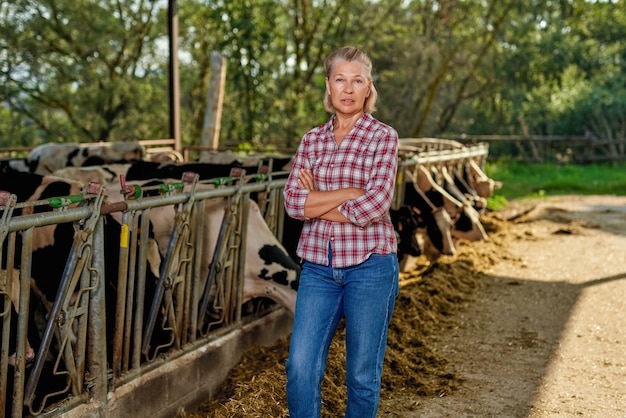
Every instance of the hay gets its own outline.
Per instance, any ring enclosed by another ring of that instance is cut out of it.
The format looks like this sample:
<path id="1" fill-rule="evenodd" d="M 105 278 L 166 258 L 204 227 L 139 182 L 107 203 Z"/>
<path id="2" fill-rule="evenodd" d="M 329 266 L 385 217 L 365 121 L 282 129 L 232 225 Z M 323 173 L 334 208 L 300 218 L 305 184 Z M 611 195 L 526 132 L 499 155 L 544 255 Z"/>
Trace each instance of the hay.
<path id="1" fill-rule="evenodd" d="M 460 242 L 456 256 L 441 257 L 434 261 L 423 258 L 418 258 L 415 270 L 401 275 L 401 287 L 389 332 L 380 399 L 392 399 L 395 392 L 411 393 L 421 396 L 444 395 L 455 390 L 459 382 L 458 377 L 446 371 L 446 359 L 430 347 L 428 336 L 446 327 L 446 321 L 472 294 L 481 284 L 483 273 L 496 262 L 506 256 L 502 244 L 507 235 L 507 220 L 500 215 L 489 213 L 483 216 L 482 222 L 489 235 L 489 240 L 469 243 Z M 287 417 L 285 364 L 288 354 L 288 339 L 283 339 L 269 347 L 253 347 L 245 353 L 240 363 L 232 369 L 227 378 L 213 398 L 209 400 L 194 412 L 180 415 L 185 418 L 266 417 Z M 346 395 L 344 366 L 345 362 L 344 331 L 341 325 L 331 345 L 323 387 L 322 417 L 342 416 L 345 408 Z"/>

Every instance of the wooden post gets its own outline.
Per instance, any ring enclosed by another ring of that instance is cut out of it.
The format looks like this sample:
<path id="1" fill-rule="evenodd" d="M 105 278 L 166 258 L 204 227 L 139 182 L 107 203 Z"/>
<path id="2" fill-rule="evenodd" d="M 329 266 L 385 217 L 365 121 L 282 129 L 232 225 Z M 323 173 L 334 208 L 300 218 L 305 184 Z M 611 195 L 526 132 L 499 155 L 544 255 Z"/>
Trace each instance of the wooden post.
<path id="1" fill-rule="evenodd" d="M 217 148 L 219 144 L 219 139 L 224 92 L 224 88 L 226 72 L 226 62 L 219 52 L 213 51 L 211 54 L 211 66 L 209 87 L 207 93 L 204 122 L 201 139 L 201 145 L 206 147 Z M 206 151 L 200 151 L 200 161 L 208 152 Z"/>

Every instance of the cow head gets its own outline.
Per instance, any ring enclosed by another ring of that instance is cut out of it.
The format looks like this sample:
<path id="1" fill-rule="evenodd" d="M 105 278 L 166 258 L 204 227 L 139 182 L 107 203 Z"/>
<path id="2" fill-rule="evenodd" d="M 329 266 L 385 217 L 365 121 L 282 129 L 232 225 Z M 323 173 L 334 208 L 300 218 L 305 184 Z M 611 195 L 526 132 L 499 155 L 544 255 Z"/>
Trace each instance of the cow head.
<path id="1" fill-rule="evenodd" d="M 395 230 L 398 243 L 398 248 L 397 252 L 398 260 L 402 260 L 406 255 L 413 256 L 417 256 L 421 255 L 421 250 L 418 243 L 416 233 L 417 229 L 420 225 L 420 214 L 412 207 L 408 205 L 402 205 L 398 210 L 390 210 L 391 219 Z"/>
<path id="2" fill-rule="evenodd" d="M 456 251 L 452 239 L 451 232 L 453 221 L 448 211 L 444 208 L 445 200 L 443 195 L 440 190 L 432 185 L 430 181 L 424 179 L 420 176 L 416 179 L 411 172 L 406 172 L 407 183 L 405 184 L 404 203 L 420 214 L 420 225 L 426 230 L 426 237 L 438 252 L 445 255 L 453 255 Z"/>
<path id="3" fill-rule="evenodd" d="M 488 239 L 487 234 L 480 220 L 480 216 L 477 210 L 470 204 L 467 203 L 463 205 L 463 210 L 456 221 L 452 230 L 452 236 L 458 239 L 462 239 L 470 241 L 479 241 Z"/>

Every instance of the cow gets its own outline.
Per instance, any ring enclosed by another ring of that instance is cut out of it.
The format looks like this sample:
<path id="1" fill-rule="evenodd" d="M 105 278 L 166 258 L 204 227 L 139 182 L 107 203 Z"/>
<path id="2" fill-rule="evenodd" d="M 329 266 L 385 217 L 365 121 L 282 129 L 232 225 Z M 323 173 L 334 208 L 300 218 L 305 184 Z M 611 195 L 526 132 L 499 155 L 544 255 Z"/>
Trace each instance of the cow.
<path id="1" fill-rule="evenodd" d="M 456 241 L 460 239 L 472 241 L 487 239 L 487 235 L 480 221 L 478 212 L 469 204 L 459 200 L 445 189 L 445 186 L 435 180 L 439 173 L 435 172 L 423 165 L 415 166 L 407 166 L 402 176 L 405 180 L 404 184 L 396 185 L 403 188 L 403 200 L 399 208 L 390 210 L 398 238 L 398 256 L 400 261 L 406 256 L 415 256 L 424 253 L 431 258 L 436 258 L 440 255 L 454 255 L 456 251 Z M 423 242 L 424 252 L 420 247 L 415 234 L 421 234 L 424 238 Z"/>
<path id="2" fill-rule="evenodd" d="M 130 182 L 137 181 L 146 181 L 156 179 L 182 179 L 183 175 L 188 172 L 192 172 L 198 175 L 200 180 L 230 176 L 232 167 L 243 167 L 240 163 L 226 164 L 216 164 L 193 162 L 195 163 L 161 163 L 149 161 L 138 161 L 128 165 L 125 174 L 125 179 Z"/>
<path id="3" fill-rule="evenodd" d="M 416 217 L 412 222 L 406 223 L 406 226 L 413 227 L 417 224 L 419 229 L 424 229 L 426 233 L 424 235 L 425 241 L 430 247 L 427 255 L 432 256 L 438 252 L 445 255 L 452 255 L 456 253 L 456 249 L 451 234 L 452 228 L 454 223 L 449 211 L 444 206 L 443 194 L 435 188 L 433 188 L 429 180 L 420 175 L 416 176 L 407 169 L 405 173 L 406 183 L 401 187 L 405 187 L 403 204 L 412 209 L 406 212 L 407 215 Z M 404 231 L 405 235 L 410 236 L 412 233 Z M 405 243 L 398 244 L 404 248 Z M 408 244 L 414 246 L 413 241 Z M 415 229 L 415 233 L 419 232 Z"/>
<path id="4" fill-rule="evenodd" d="M 480 212 L 486 208 L 486 199 L 479 196 L 476 193 L 466 182 L 456 167 L 448 167 L 444 165 L 433 169 L 433 176 L 445 191 L 464 205 L 468 205 Z"/>
<path id="5" fill-rule="evenodd" d="M 54 398 L 48 398 L 49 391 L 53 386 L 61 398 L 68 388 L 69 380 L 75 379 L 68 374 L 54 372 L 57 367 L 50 361 L 53 357 L 44 355 L 58 356 L 61 342 L 46 338 L 47 329 L 57 329 L 50 321 L 56 322 L 56 317 L 47 318 L 51 312 L 52 307 L 61 300 L 62 293 L 60 289 L 68 260 L 71 256 L 72 247 L 76 242 L 76 224 L 70 222 L 51 225 L 38 226 L 33 229 L 33 243 L 30 258 L 31 272 L 28 335 L 29 343 L 34 341 L 32 349 L 27 348 L 26 361 L 33 364 L 27 375 L 32 376 L 31 371 L 37 376 L 34 402 L 47 402 Z M 85 189 L 83 183 L 63 178 L 11 171 L 0 172 L 0 189 L 16 195 L 18 202 L 31 202 L 62 197 L 81 194 Z M 109 364 L 113 361 L 113 343 L 114 339 L 119 266 L 120 242 L 122 227 L 110 214 L 103 214 L 105 266 L 103 277 L 107 279 L 104 286 L 106 306 L 106 340 L 108 344 Z M 146 269 L 146 289 L 156 288 L 161 259 L 158 249 L 147 252 L 149 265 Z M 47 205 L 28 205 L 15 211 L 15 215 L 41 213 L 52 209 Z M 16 235 L 16 248 L 13 273 L 18 275 L 21 264 L 21 233 Z M 70 312 L 77 299 L 73 289 L 69 289 L 69 305 L 65 310 Z M 76 336 L 73 329 L 75 324 L 69 323 L 69 341 L 74 343 Z M 167 331 L 155 333 L 155 339 L 162 341 L 168 338 Z M 147 240 L 150 248 L 156 248 L 156 240 Z M 12 281 L 12 293 L 19 288 Z M 43 393 L 37 393 L 39 388 L 43 389 Z M 20 295 L 12 295 L 13 300 Z M 151 297 L 149 289 L 146 294 Z"/>
<path id="6" fill-rule="evenodd" d="M 57 228 L 45 225 L 34 228 L 33 233 L 31 264 L 31 273 L 28 317 L 26 351 L 23 355 L 28 366 L 43 358 L 39 352 L 41 337 L 41 323 L 39 319 L 43 318 L 48 313 L 40 310 L 49 305 L 38 297 L 43 294 L 56 295 L 59 280 L 54 278 L 56 273 L 61 274 L 59 270 L 55 270 L 55 266 L 60 265 L 62 270 L 67 258 L 66 254 L 51 256 L 50 250 L 56 240 L 69 235 L 69 247 L 72 241 L 72 225 L 68 228 L 61 226 Z M 0 189 L 17 196 L 17 202 L 32 202 L 44 200 L 50 198 L 80 193 L 83 185 L 63 179 L 39 176 L 28 173 L 5 170 L 0 176 Z M 14 209 L 14 216 L 40 213 L 51 209 L 48 205 L 34 205 Z M 21 233 L 15 235 L 16 248 L 12 268 L 14 276 L 20 274 L 21 259 L 22 253 L 19 249 L 21 245 Z M 18 298 L 20 289 L 15 277 L 12 286 L 13 295 L 13 299 Z M 54 379 L 49 375 L 45 385 L 55 386 Z M 8 269 L 8 260 L 4 258 L 7 254 L 3 250 L 3 268 Z M 26 314 L 15 309 L 14 313 L 19 316 Z M 13 346 L 13 339 L 9 342 Z M 13 338 L 16 333 L 11 333 Z"/>
<path id="7" fill-rule="evenodd" d="M 197 161 L 201 163 L 233 165 L 231 164 L 240 164 L 244 167 L 257 167 L 271 159 L 272 165 L 272 171 L 289 171 L 293 162 L 293 156 L 281 154 L 262 154 L 240 155 L 230 152 L 211 152 L 207 153 L 203 153 Z"/>
<path id="8" fill-rule="evenodd" d="M 120 173 L 119 169 L 114 168 L 117 167 L 122 167 L 120 172 L 124 174 L 128 166 L 127 164 L 117 164 L 115 165 L 99 165 L 75 167 L 65 167 L 54 171 L 51 175 L 55 177 L 63 178 L 78 181 L 84 184 L 95 183 L 105 185 L 116 180 Z"/>
<path id="9" fill-rule="evenodd" d="M 430 197 L 431 201 L 435 201 L 437 206 L 443 206 L 451 216 L 453 221 L 451 232 L 452 237 L 458 239 L 463 239 L 471 241 L 475 241 L 487 239 L 487 235 L 480 221 L 480 217 L 478 213 L 467 200 L 463 202 L 458 200 L 447 192 L 440 184 L 435 181 L 433 175 L 424 165 L 418 166 L 418 186 Z"/>
<path id="10" fill-rule="evenodd" d="M 271 164 L 271 170 L 275 172 L 280 169 L 281 170 L 291 162 L 291 158 L 261 155 L 254 157 L 239 157 L 227 155 L 224 159 L 217 157 L 221 154 L 214 154 L 211 162 L 204 161 L 200 162 L 170 162 L 162 163 L 151 161 L 138 161 L 128 165 L 125 175 L 126 180 L 133 181 L 159 179 L 181 179 L 186 172 L 192 172 L 198 175 L 200 180 L 204 180 L 230 176 L 231 170 L 233 167 L 245 169 L 247 174 L 255 174 L 261 172 L 267 172 L 269 169 L 268 165 Z"/>
<path id="11" fill-rule="evenodd" d="M 37 227 L 34 237 L 32 251 L 40 257 L 45 262 L 37 263 L 32 263 L 31 274 L 41 292 L 46 295 L 49 300 L 53 299 L 56 294 L 57 287 L 53 280 L 46 280 L 47 277 L 61 277 L 64 267 L 64 263 L 48 263 L 44 260 L 66 260 L 69 252 L 69 245 L 65 253 L 57 254 L 54 245 L 56 241 L 71 243 L 73 238 L 73 226 L 58 225 L 45 225 Z M 34 202 L 56 197 L 75 195 L 81 194 L 85 185 L 80 182 L 58 177 L 35 175 L 28 173 L 12 171 L 0 173 L 0 190 L 16 195 L 18 202 Z M 14 212 L 14 216 L 35 214 L 50 211 L 50 207 L 46 205 L 35 205 L 25 207 Z"/>
<path id="12" fill-rule="evenodd" d="M 38 146 L 32 149 L 25 160 L 25 164 L 29 172 L 42 175 L 48 175 L 59 169 L 66 167 L 76 167 L 88 165 L 98 165 L 123 161 L 130 162 L 144 160 L 146 153 L 145 147 L 137 142 L 125 142 L 119 141 L 94 145 L 90 144 L 66 143 L 49 143 Z"/>
<path id="13" fill-rule="evenodd" d="M 440 185 L 442 189 L 442 193 L 448 193 L 452 198 L 457 199 L 461 206 L 456 212 L 458 215 L 454 222 L 454 226 L 452 230 L 452 237 L 459 239 L 464 239 L 470 241 L 477 241 L 489 239 L 480 221 L 480 215 L 477 206 L 482 209 L 487 203 L 483 201 L 479 202 L 481 198 L 475 195 L 461 184 L 462 190 L 460 189 L 456 180 L 457 176 L 453 176 L 449 174 L 448 167 L 442 166 L 436 168 L 436 174 L 432 177 L 440 177 Z"/>
<path id="14" fill-rule="evenodd" d="M 35 228 L 32 249 L 33 253 L 31 267 L 31 300 L 29 316 L 31 323 L 27 331 L 28 339 L 26 343 L 25 362 L 29 364 L 35 361 L 38 340 L 33 320 L 38 306 L 36 296 L 45 294 L 49 298 L 53 298 L 57 293 L 58 282 L 50 277 L 61 277 L 64 262 L 60 264 L 55 261 L 67 259 L 67 254 L 57 255 L 50 251 L 56 239 L 69 236 L 68 252 L 71 244 L 73 230 L 61 226 L 58 230 L 55 225 L 45 225 Z M 45 177 L 8 169 L 0 175 L 0 190 L 16 195 L 18 202 L 33 202 L 54 197 L 65 196 L 80 194 L 84 184 L 65 179 L 53 177 Z M 19 283 L 18 279 L 21 251 L 16 251 L 15 270 L 13 268 L 12 299 L 15 305 L 14 314 L 18 314 Z M 40 213 L 51 209 L 46 206 L 27 206 L 22 209 L 15 209 L 14 216 Z M 11 355 L 10 364 L 15 365 L 15 356 Z M 18 235 L 17 240 L 19 246 L 20 239 Z M 2 268 L 7 268 L 6 263 Z M 59 269 L 54 268 L 59 265 Z"/>
<path id="15" fill-rule="evenodd" d="M 247 223 L 248 231 L 245 252 L 245 265 L 243 291 L 243 303 L 258 297 L 266 297 L 285 307 L 290 314 L 295 313 L 295 302 L 299 281 L 300 267 L 290 256 L 281 243 L 270 230 L 261 213 L 258 204 L 251 199 L 248 206 Z M 225 211 L 225 202 L 223 198 L 207 199 L 204 211 L 204 236 L 202 265 L 200 276 L 202 280 L 206 280 Z M 155 207 L 150 210 L 150 216 L 158 246 L 164 257 L 175 223 L 176 218 L 175 207 L 171 206 Z M 111 202 L 124 201 L 123 190 L 135 184 L 143 187 L 154 185 L 155 181 L 128 181 L 123 184 L 119 183 L 109 184 L 107 196 Z M 195 190 L 212 189 L 213 185 L 197 184 Z M 156 182 L 181 182 L 176 179 L 160 179 Z"/>
<path id="16" fill-rule="evenodd" d="M 259 206 L 253 201 L 249 218 L 254 221 L 249 225 L 254 232 L 253 238 L 260 241 L 247 248 L 247 265 L 252 269 L 247 271 L 244 286 L 244 301 L 263 295 L 286 307 L 288 312 L 293 313 L 295 309 L 295 291 L 299 274 L 299 266 L 289 251 L 285 259 L 286 249 L 270 232 L 260 213 Z M 83 167 L 72 170 L 71 176 L 88 180 L 103 179 L 107 173 L 123 173 L 125 184 L 144 184 L 155 179 L 167 179 L 171 182 L 180 180 L 186 173 L 193 172 L 201 180 L 229 177 L 233 168 L 245 168 L 246 173 L 256 173 L 260 170 L 264 170 L 263 164 L 274 163 L 274 157 L 262 156 L 245 158 L 232 156 L 220 159 L 217 153 L 212 156 L 217 163 L 196 162 L 190 163 L 160 163 L 149 161 L 139 161 L 129 164 L 106 165 L 98 168 L 106 174 L 90 173 L 91 167 Z M 175 216 L 167 217 L 154 216 L 156 234 L 163 233 L 159 248 L 164 252 L 167 247 L 166 237 L 170 235 Z M 107 196 L 110 202 L 123 201 L 120 191 L 122 187 L 119 176 L 114 180 L 107 179 Z M 223 208 L 215 208 L 208 204 L 210 212 L 206 219 L 215 219 L 219 222 Z M 279 283 L 275 289 L 268 285 L 286 274 L 285 283 Z M 288 164 L 292 158 L 281 157 L 277 163 L 278 167 Z M 267 270 L 272 266 L 279 270 L 271 274 Z M 172 224 L 163 225 L 163 219 L 170 219 Z M 259 265 L 265 265 L 266 268 L 259 270 Z M 252 278 L 264 278 L 261 282 Z M 218 230 L 213 229 L 213 234 Z M 272 275 L 274 280 L 269 280 Z"/>
<path id="17" fill-rule="evenodd" d="M 10 336 L 15 337 L 17 333 L 17 317 L 19 314 L 19 299 L 20 291 L 19 270 L 13 269 L 10 277 L 7 269 L 0 270 L 0 284 L 4 283 L 11 288 L 10 292 L 7 292 L 8 289 L 0 287 L 0 337 L 2 334 L 2 329 L 4 325 L 2 318 L 10 313 L 11 319 L 9 324 L 10 328 Z M 16 367 L 16 349 L 15 338 L 10 338 L 8 350 L 9 355 L 8 360 L 8 366 Z M 35 350 L 31 347 L 29 336 L 27 335 L 25 350 L 25 361 L 28 366 L 35 359 Z M 3 306 L 6 302 L 10 307 Z"/>
<path id="18" fill-rule="evenodd" d="M 391 209 L 390 214 L 393 225 L 396 232 L 397 242 L 397 255 L 400 265 L 401 271 L 407 271 L 407 264 L 411 258 L 420 256 L 422 252 L 418 238 L 417 230 L 420 226 L 421 219 L 419 211 L 415 208 L 405 204 L 396 209 Z"/>

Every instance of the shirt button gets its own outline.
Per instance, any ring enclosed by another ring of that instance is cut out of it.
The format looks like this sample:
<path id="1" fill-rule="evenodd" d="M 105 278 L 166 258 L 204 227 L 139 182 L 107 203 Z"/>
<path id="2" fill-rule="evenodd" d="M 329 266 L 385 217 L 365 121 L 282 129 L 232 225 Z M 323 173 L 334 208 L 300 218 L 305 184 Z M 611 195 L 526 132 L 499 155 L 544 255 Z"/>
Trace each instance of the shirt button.
<path id="1" fill-rule="evenodd" d="M 333 241 L 334 241 L 334 237 L 331 237 L 330 240 Z"/>

